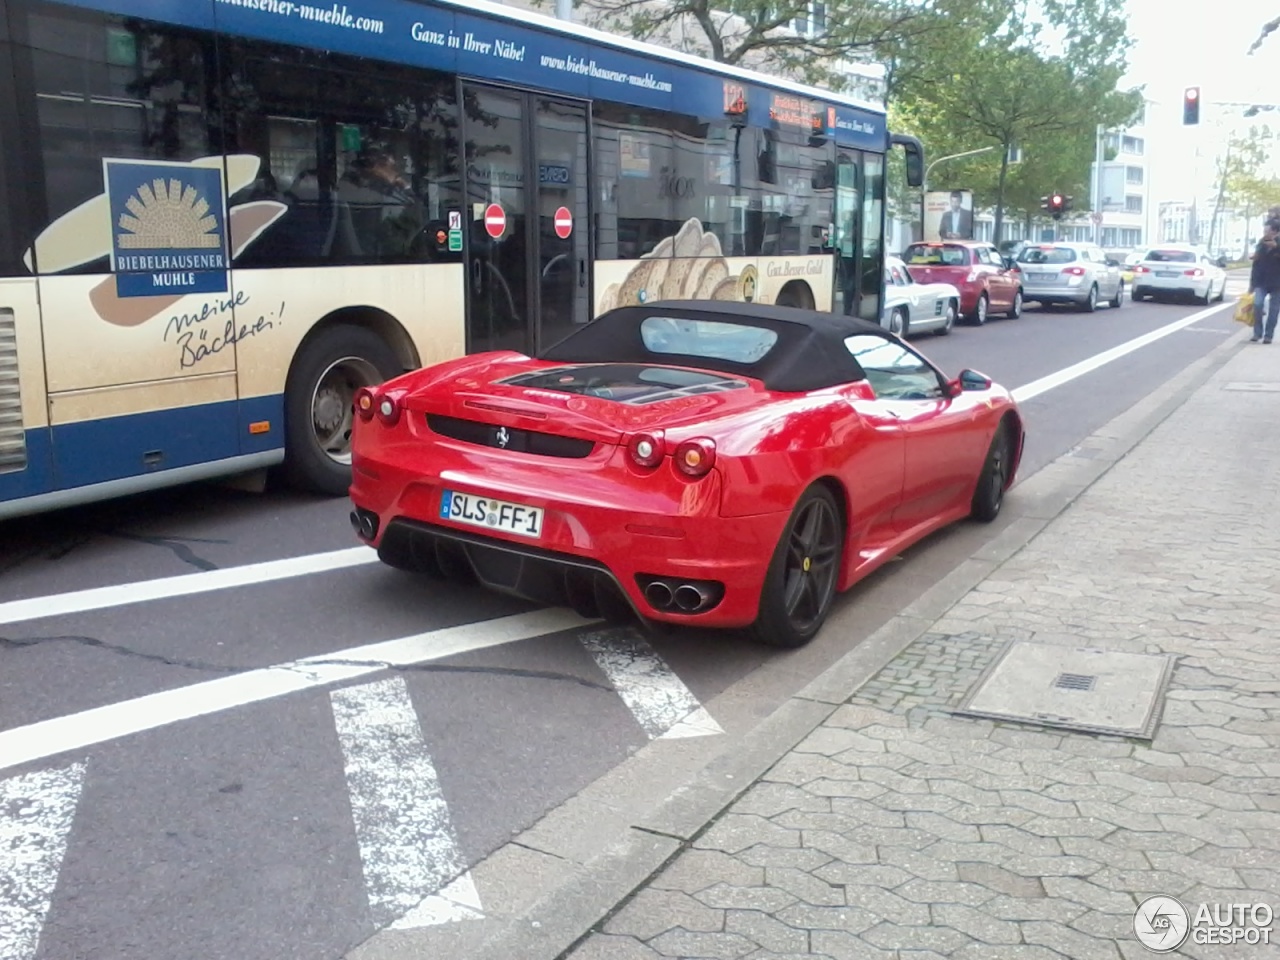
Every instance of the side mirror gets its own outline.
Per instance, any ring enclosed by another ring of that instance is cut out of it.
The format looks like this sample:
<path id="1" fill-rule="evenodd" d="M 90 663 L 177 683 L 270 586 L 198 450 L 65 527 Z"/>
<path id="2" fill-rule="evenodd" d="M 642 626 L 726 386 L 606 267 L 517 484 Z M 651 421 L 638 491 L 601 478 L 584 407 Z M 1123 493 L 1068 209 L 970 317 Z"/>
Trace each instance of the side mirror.
<path id="1" fill-rule="evenodd" d="M 921 187 L 924 182 L 924 165 L 923 146 L 920 140 L 916 137 L 904 134 L 890 134 L 889 139 L 890 146 L 901 146 L 904 151 L 906 166 L 906 177 L 907 185 L 911 187 Z"/>
<path id="2" fill-rule="evenodd" d="M 1016 271 L 1020 270 L 1018 263 L 1013 257 L 1005 257 L 1004 262 L 1006 269 Z"/>
<path id="3" fill-rule="evenodd" d="M 993 384 L 992 379 L 981 373 L 971 369 L 965 368 L 954 381 L 961 391 L 983 391 L 991 388 Z"/>
<path id="4" fill-rule="evenodd" d="M 1227 265 L 1227 258 L 1224 256 L 1220 256 L 1216 262 L 1218 267 L 1226 269 Z"/>

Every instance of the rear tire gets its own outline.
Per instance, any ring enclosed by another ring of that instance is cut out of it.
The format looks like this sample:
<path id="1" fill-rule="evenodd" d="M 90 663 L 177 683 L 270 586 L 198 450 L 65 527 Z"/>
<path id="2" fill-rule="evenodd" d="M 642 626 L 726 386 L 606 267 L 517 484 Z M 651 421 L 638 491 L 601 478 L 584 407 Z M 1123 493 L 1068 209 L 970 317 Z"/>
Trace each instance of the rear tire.
<path id="1" fill-rule="evenodd" d="M 1090 287 L 1086 300 L 1079 304 L 1079 309 L 1083 312 L 1091 313 L 1096 311 L 1098 299 L 1098 286 L 1095 284 Z"/>
<path id="2" fill-rule="evenodd" d="M 758 615 L 749 632 L 758 643 L 784 648 L 797 648 L 805 645 L 819 632 L 829 613 L 835 596 L 843 556 L 844 534 L 839 507 L 833 494 L 824 486 L 818 484 L 811 487 L 802 495 L 783 530 L 770 563 L 762 590 Z"/>
<path id="3" fill-rule="evenodd" d="M 950 334 L 955 325 L 958 312 L 958 303 L 954 299 L 948 301 L 945 308 L 944 319 L 945 321 L 942 327 L 934 331 L 935 335 L 940 336 L 945 336 Z"/>
<path id="4" fill-rule="evenodd" d="M 971 505 L 971 517 L 977 521 L 987 523 L 992 522 L 999 514 L 1002 506 L 1013 454 L 1012 443 L 1006 423 L 1002 422 L 993 438 L 977 482 Z"/>
<path id="5" fill-rule="evenodd" d="M 1143 288 L 1135 286 L 1131 293 L 1131 300 L 1137 302 L 1144 302 L 1149 296 L 1146 290 Z"/>
<path id="6" fill-rule="evenodd" d="M 324 329 L 300 349 L 293 362 L 286 383 L 284 403 L 286 454 L 283 473 L 289 483 L 300 489 L 332 497 L 346 496 L 351 482 L 350 440 L 354 409 L 354 393 L 359 387 L 376 385 L 403 371 L 395 352 L 375 333 L 362 327 L 343 324 Z"/>
<path id="7" fill-rule="evenodd" d="M 1005 315 L 1010 319 L 1018 319 L 1022 314 L 1024 302 L 1023 292 L 1020 288 L 1015 294 L 1015 296 L 1012 307 Z"/>
<path id="8" fill-rule="evenodd" d="M 981 326 L 985 324 L 988 316 L 989 304 L 989 300 L 988 295 L 984 292 L 980 296 L 977 302 L 973 318 L 974 325 Z"/>
<path id="9" fill-rule="evenodd" d="M 1124 285 L 1123 281 L 1119 282 L 1115 296 L 1109 302 L 1109 306 L 1113 308 L 1119 308 L 1123 305 Z"/>

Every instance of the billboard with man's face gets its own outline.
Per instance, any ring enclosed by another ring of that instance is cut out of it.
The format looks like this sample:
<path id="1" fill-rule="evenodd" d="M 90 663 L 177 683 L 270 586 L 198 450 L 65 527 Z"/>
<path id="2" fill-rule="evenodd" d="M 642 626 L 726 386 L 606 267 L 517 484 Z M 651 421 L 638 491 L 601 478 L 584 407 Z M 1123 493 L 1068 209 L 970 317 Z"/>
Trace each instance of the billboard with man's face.
<path id="1" fill-rule="evenodd" d="M 923 240 L 932 241 L 955 239 L 973 239 L 973 192 L 966 190 L 928 192 L 924 197 Z"/>

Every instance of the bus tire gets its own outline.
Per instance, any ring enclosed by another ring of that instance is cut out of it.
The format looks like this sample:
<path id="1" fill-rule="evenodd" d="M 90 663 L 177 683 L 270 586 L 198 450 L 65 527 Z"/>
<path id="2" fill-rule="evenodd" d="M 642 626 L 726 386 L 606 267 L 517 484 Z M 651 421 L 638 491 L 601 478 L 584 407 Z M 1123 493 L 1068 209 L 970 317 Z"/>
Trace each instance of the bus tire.
<path id="1" fill-rule="evenodd" d="M 284 399 L 286 451 L 283 473 L 288 484 L 304 491 L 335 497 L 347 495 L 351 483 L 350 444 L 354 394 L 359 387 L 375 385 L 401 373 L 403 368 L 393 349 L 372 330 L 348 324 L 338 324 L 321 330 L 305 343 L 295 357 L 287 379 Z"/>

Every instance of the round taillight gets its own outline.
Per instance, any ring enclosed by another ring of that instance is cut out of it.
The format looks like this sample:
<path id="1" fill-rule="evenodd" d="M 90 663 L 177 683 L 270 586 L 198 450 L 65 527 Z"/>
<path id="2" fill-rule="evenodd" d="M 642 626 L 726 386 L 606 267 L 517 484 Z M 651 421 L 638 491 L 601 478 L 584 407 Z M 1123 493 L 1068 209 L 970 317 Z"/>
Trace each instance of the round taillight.
<path id="1" fill-rule="evenodd" d="M 366 421 L 371 419 L 375 411 L 376 403 L 373 392 L 367 388 L 361 388 L 356 392 L 354 404 L 356 411 L 360 418 Z"/>
<path id="2" fill-rule="evenodd" d="M 678 470 L 687 476 L 698 478 L 705 475 L 713 468 L 716 457 L 716 450 L 714 442 L 708 438 L 696 438 L 681 443 L 676 449 L 673 459 Z"/>
<path id="3" fill-rule="evenodd" d="M 378 418 L 387 426 L 393 426 L 399 421 L 401 407 L 397 396 L 385 395 L 378 399 L 376 410 Z"/>
<path id="4" fill-rule="evenodd" d="M 629 439 L 628 450 L 631 459 L 639 467 L 650 469 L 658 465 L 665 455 L 665 446 L 661 434 L 639 434 Z"/>

